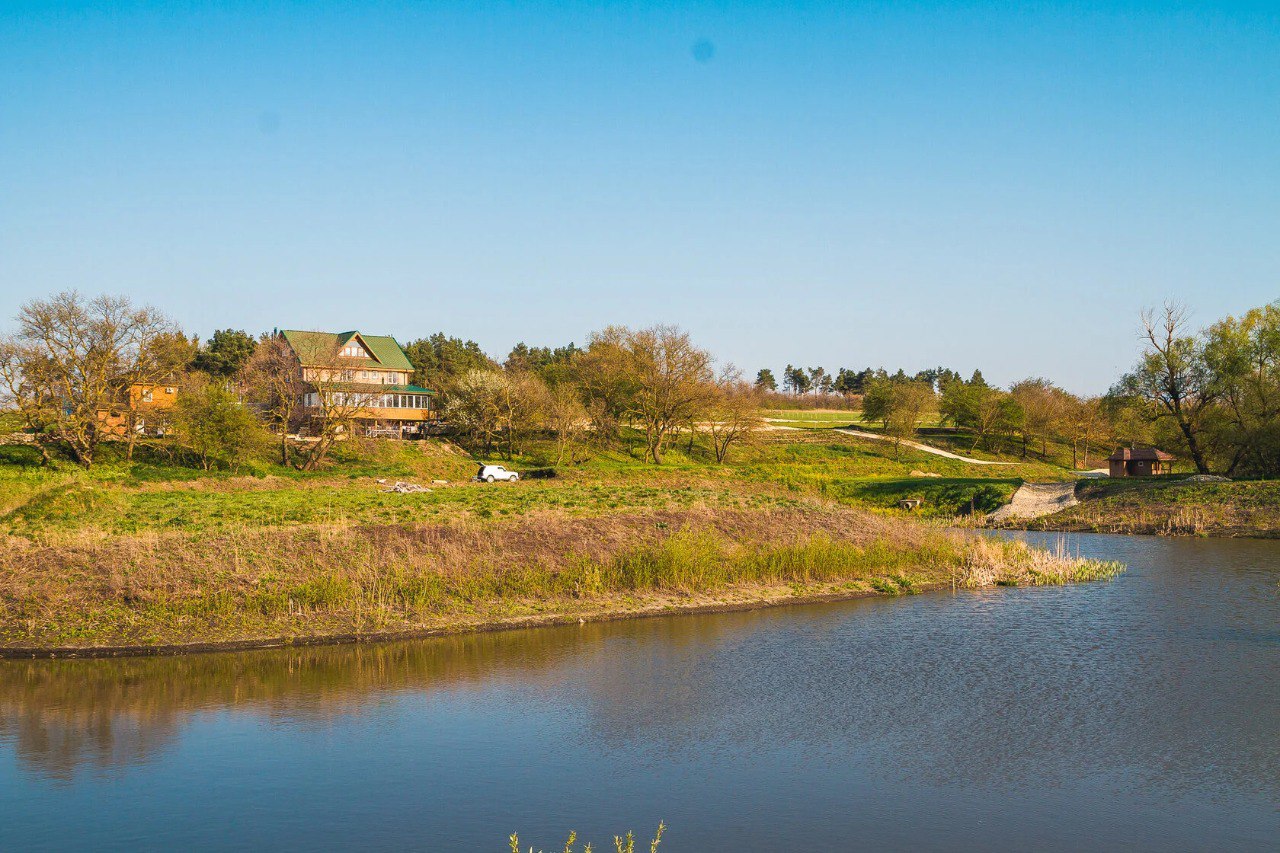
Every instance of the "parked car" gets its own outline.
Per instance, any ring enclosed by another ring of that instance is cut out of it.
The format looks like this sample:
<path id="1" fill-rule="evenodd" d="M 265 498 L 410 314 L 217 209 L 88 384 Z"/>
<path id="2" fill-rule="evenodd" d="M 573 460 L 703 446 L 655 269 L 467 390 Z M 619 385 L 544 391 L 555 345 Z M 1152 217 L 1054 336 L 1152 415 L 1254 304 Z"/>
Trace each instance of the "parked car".
<path id="1" fill-rule="evenodd" d="M 481 466 L 475 479 L 478 481 L 492 483 L 498 481 L 505 481 L 512 482 L 520 480 L 518 472 L 508 470 L 504 467 L 499 465 L 485 465 Z"/>

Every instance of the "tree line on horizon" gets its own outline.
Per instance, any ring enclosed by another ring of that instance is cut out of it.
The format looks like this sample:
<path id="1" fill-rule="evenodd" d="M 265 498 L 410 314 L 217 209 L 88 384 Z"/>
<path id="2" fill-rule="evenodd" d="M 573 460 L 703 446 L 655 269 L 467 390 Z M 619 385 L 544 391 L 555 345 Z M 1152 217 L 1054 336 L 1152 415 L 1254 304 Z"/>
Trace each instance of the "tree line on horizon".
<path id="1" fill-rule="evenodd" d="M 1250 476 L 1280 476 L 1280 305 L 1279 301 L 1193 331 L 1186 311 L 1174 305 L 1141 316 L 1145 345 L 1134 367 L 1102 395 L 1081 398 L 1042 378 L 1027 378 L 1003 388 L 990 385 L 978 369 L 967 378 L 944 366 L 916 372 L 785 367 L 781 387 L 794 398 L 838 395 L 900 445 L 928 423 L 970 436 L 970 448 L 1048 457 L 1050 441 L 1070 446 L 1073 465 L 1090 464 L 1090 450 L 1122 443 L 1159 445 L 1189 459 L 1198 471 Z M 237 463 L 274 442 L 281 463 L 314 470 L 356 412 L 325 412 L 339 426 L 298 458 L 286 438 L 298 421 L 301 386 L 295 357 L 276 334 L 221 328 L 203 342 L 185 333 L 160 312 L 119 297 L 85 298 L 73 291 L 22 305 L 14 332 L 0 339 L 0 385 L 8 408 L 17 411 L 47 460 L 54 444 L 88 467 L 103 436 L 98 412 L 120 403 L 130 385 L 184 377 L 173 426 L 206 466 Z M 590 335 L 585 346 L 516 344 L 500 362 L 474 342 L 440 332 L 412 340 L 403 346 L 414 368 L 412 382 L 441 392 L 446 420 L 479 451 L 515 456 L 532 435 L 554 438 L 557 463 L 576 460 L 587 443 L 606 444 L 637 434 L 644 458 L 660 464 L 672 441 L 705 435 L 718 462 L 761 427 L 761 411 L 782 396 L 772 370 L 762 369 L 750 383 L 731 364 L 717 371 L 715 358 L 676 326 L 640 329 L 612 325 Z M 134 430 L 124 436 L 132 454 Z"/>
<path id="2" fill-rule="evenodd" d="M 315 372 L 304 385 L 297 355 L 277 332 L 254 335 L 240 329 L 219 329 L 202 343 L 156 309 L 119 297 L 87 298 L 74 291 L 24 303 L 17 314 L 15 331 L 0 338 L 0 396 L 5 407 L 18 415 L 46 465 L 62 454 L 84 467 L 92 467 L 102 441 L 121 439 L 131 460 L 141 419 L 170 418 L 164 425 L 204 466 L 237 468 L 275 444 L 280 464 L 315 471 L 341 437 L 353 437 L 363 402 L 345 387 L 343 364 Z M 639 433 L 644 457 L 658 465 L 679 433 L 706 434 L 716 461 L 723 461 L 732 447 L 745 441 L 760 422 L 758 392 L 730 366 L 716 371 L 713 356 L 677 327 L 660 325 L 641 330 L 614 325 L 591 335 L 586 347 L 541 348 L 518 344 L 501 364 L 485 354 L 476 343 L 438 333 L 409 342 L 405 349 L 415 367 L 412 382 L 440 390 L 448 422 L 480 452 L 515 456 L 530 436 L 547 435 L 555 439 L 557 464 L 574 459 L 587 440 L 598 443 L 618 442 L 626 426 Z M 180 384 L 172 414 L 134 406 L 130 391 L 138 386 Z M 309 419 L 315 431 L 304 445 L 289 440 L 303 422 L 302 395 L 315 383 L 322 417 Z M 117 435 L 103 415 L 116 412 L 127 421 Z"/>
<path id="3" fill-rule="evenodd" d="M 822 397 L 829 395 L 852 397 L 863 394 L 873 380 L 887 378 L 897 382 L 912 381 L 926 383 L 936 388 L 949 381 L 961 379 L 961 375 L 955 371 L 941 366 L 922 370 L 910 375 L 900 368 L 891 375 L 883 368 L 875 369 L 868 367 L 858 371 L 842 367 L 832 374 L 822 367 L 798 367 L 788 363 L 783 370 L 781 384 L 771 368 L 762 368 L 756 373 L 755 384 L 762 392 L 782 392 L 798 396 L 811 395 Z M 981 378 L 981 370 L 975 372 L 975 378 Z"/>

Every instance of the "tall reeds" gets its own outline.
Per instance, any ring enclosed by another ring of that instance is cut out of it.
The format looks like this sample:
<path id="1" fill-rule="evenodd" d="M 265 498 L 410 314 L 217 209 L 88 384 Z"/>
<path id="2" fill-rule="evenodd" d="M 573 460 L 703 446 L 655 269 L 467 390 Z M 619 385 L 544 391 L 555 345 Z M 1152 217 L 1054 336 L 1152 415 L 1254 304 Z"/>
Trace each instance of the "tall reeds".
<path id="1" fill-rule="evenodd" d="M 638 610 L 814 594 L 915 591 L 927 585 L 983 586 L 995 583 L 1040 584 L 1105 577 L 1112 569 L 1077 557 L 875 517 L 847 508 L 799 507 L 782 510 L 692 510 L 586 518 L 543 513 L 507 522 L 231 530 L 216 536 L 175 533 L 108 537 L 96 532 L 43 545 L 14 539 L 0 542 L 0 643 L 11 645 L 153 644 L 467 626 L 539 616 Z"/>

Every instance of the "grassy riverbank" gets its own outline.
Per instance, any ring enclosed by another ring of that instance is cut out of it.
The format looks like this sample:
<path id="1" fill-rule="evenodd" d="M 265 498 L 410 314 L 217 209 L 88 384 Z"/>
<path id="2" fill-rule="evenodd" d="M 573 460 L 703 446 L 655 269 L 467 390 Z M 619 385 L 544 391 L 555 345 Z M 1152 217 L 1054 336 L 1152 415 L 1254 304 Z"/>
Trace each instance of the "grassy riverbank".
<path id="1" fill-rule="evenodd" d="M 967 538 L 920 525 L 873 517 L 857 510 L 814 503 L 773 510 L 697 510 L 587 517 L 541 512 L 511 521 L 379 526 L 361 525 L 227 531 L 216 534 L 159 533 L 105 537 L 87 534 L 47 545 L 9 539 L 0 554 L 3 587 L 0 644 L 6 647 L 164 646 L 349 635 L 456 631 L 510 624 L 766 603 L 813 596 L 904 593 L 939 584 L 962 586 L 1058 583 L 1111 576 L 1117 568 L 1033 550 L 1016 543 Z"/>
<path id="2" fill-rule="evenodd" d="M 972 586 L 1090 579 L 1113 569 L 1051 557 L 1014 545 L 964 540 L 921 521 L 1000 503 L 1023 478 L 1052 473 L 1036 463 L 984 467 L 822 429 L 769 432 L 719 465 L 699 440 L 672 448 L 661 468 L 642 463 L 623 443 L 590 453 L 546 478 L 494 485 L 469 483 L 476 462 L 448 441 L 384 442 L 340 448 L 331 467 L 306 474 L 267 464 L 242 473 L 206 472 L 176 465 L 160 445 L 141 445 L 133 462 L 113 457 L 109 447 L 93 470 L 42 468 L 30 447 L 0 447 L 0 645 L 6 648 L 149 647 L 470 630 L 484 627 L 762 604 L 824 596 L 905 593 L 938 584 Z M 535 443 L 509 465 L 525 471 L 547 468 L 552 448 Z M 895 508 L 900 497 L 922 497 L 926 506 L 910 520 Z M 425 488 L 403 494 L 386 490 L 399 480 Z"/>
<path id="3" fill-rule="evenodd" d="M 1016 525 L 1036 530 L 1138 534 L 1280 538 L 1280 481 L 1188 482 L 1183 474 L 1173 477 L 1148 479 L 1084 481 L 1077 489 L 1079 504 L 1066 510 Z"/>

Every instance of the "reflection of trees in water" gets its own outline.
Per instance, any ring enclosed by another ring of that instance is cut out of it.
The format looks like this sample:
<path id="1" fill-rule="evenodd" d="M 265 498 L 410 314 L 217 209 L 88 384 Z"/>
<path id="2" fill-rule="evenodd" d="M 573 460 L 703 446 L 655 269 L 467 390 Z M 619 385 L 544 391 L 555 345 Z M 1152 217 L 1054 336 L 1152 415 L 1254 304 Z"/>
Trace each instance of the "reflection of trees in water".
<path id="1" fill-rule="evenodd" d="M 71 779 L 81 768 L 108 769 L 147 761 L 173 742 L 193 715 L 205 711 L 229 711 L 256 714 L 280 724 L 307 724 L 376 709 L 389 694 L 506 687 L 531 702 L 581 702 L 580 680 L 586 672 L 607 674 L 619 669 L 619 659 L 661 661 L 666 653 L 649 653 L 644 649 L 704 647 L 735 627 L 721 619 L 668 619 L 597 623 L 567 627 L 504 631 L 383 644 L 305 647 L 237 653 L 102 660 L 0 661 L 0 740 L 12 741 L 21 763 L 56 778 Z M 630 680 L 621 686 L 628 695 L 647 692 L 644 684 Z M 661 681 L 661 673 L 650 669 L 645 678 Z M 612 689 L 594 677 L 586 681 Z"/>
<path id="2" fill-rule="evenodd" d="M 1277 643 L 1265 641 L 1269 615 L 1241 623 L 1213 612 L 1188 623 L 1183 601 L 1166 601 L 1144 589 L 1144 606 L 1102 586 L 942 596 L 470 635 L 404 643 L 117 661 L 0 662 L 0 738 L 13 741 L 22 764 L 57 778 L 145 761 L 174 741 L 194 714 L 207 709 L 255 714 L 285 726 L 375 711 L 391 693 L 485 690 L 538 712 L 567 707 L 583 724 L 569 729 L 576 751 L 662 765 L 673 760 L 685 766 L 758 755 L 782 766 L 847 767 L 933 784 L 1049 786 L 1113 774 L 1173 792 L 1216 788 L 1276 796 L 1280 778 L 1280 749 L 1273 734 L 1277 674 L 1271 665 Z M 1221 636 L 1193 635 L 1204 624 L 1229 626 Z"/>
<path id="3" fill-rule="evenodd" d="M 578 629 L 541 629 L 477 634 L 389 644 L 300 648 L 256 652 L 110 660 L 0 661 L 0 740 L 12 741 L 21 762 L 56 778 L 71 778 L 81 768 L 103 769 L 147 761 L 176 738 L 193 714 L 209 710 L 254 713 L 283 724 L 321 721 L 374 708 L 388 693 L 467 688 L 477 682 L 514 674 L 544 673 L 577 646 Z"/>
<path id="4" fill-rule="evenodd" d="M 17 759 L 21 765 L 40 770 L 53 779 L 69 783 L 81 768 L 103 771 L 144 763 L 174 740 L 180 728 L 176 713 L 167 712 L 146 717 L 114 713 L 109 710 L 89 708 L 48 710 L 34 707 L 5 708 L 0 709 L 0 741 L 13 741 Z"/>

